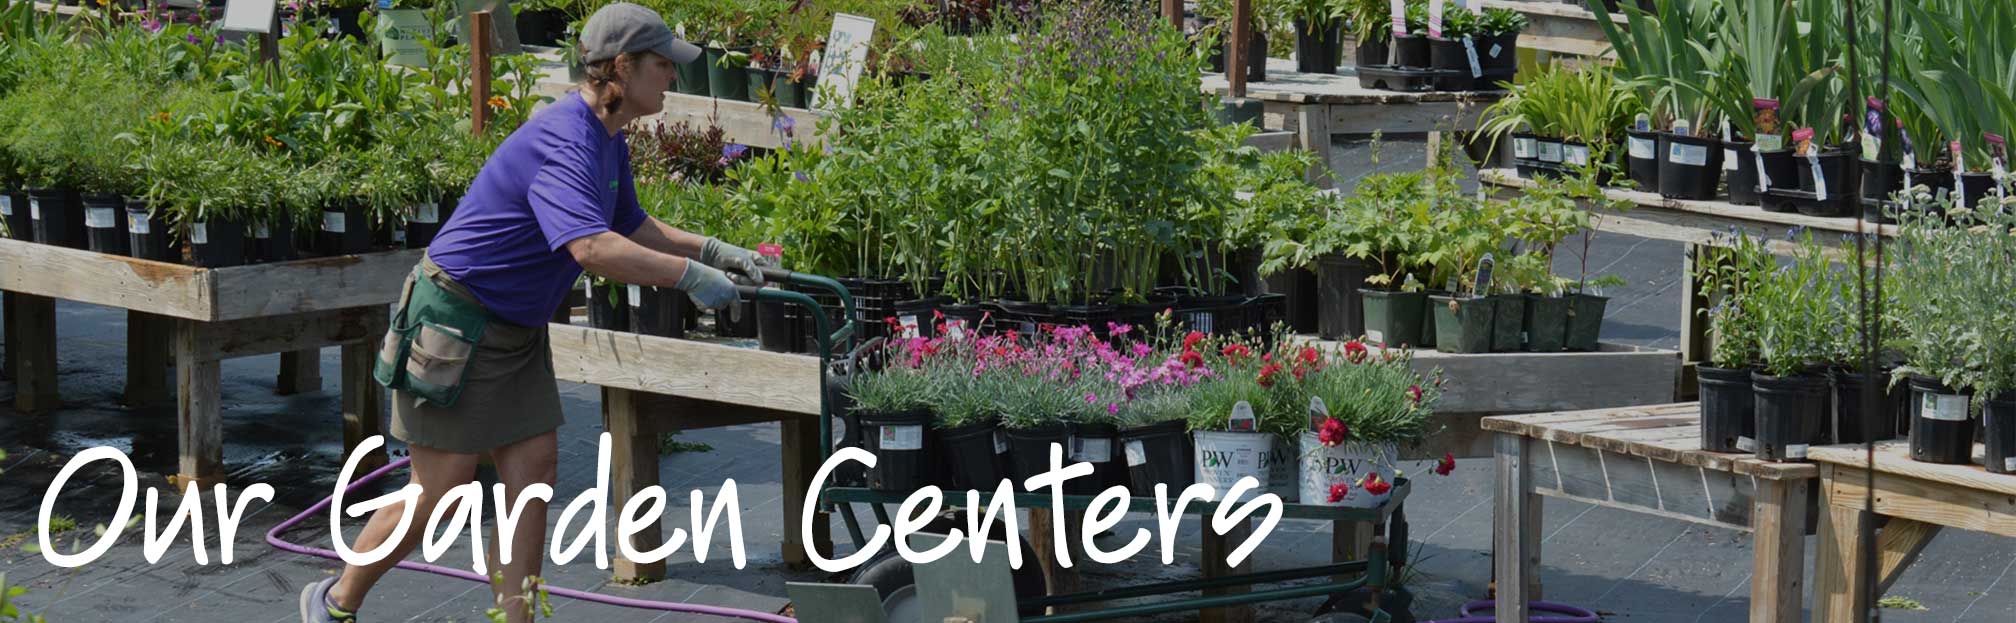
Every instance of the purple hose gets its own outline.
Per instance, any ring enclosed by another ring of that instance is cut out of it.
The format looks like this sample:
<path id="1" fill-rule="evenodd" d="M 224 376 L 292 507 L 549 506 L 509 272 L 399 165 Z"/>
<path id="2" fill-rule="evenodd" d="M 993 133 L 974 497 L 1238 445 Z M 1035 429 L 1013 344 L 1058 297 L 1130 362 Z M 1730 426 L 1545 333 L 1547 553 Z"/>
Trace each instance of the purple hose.
<path id="1" fill-rule="evenodd" d="M 753 611 L 703 605 L 633 599 L 571 589 L 548 587 L 547 591 L 550 595 L 630 608 L 698 614 L 771 623 L 796 623 L 795 619 L 778 615 Z M 286 551 L 341 561 L 340 556 L 335 551 L 294 544 L 281 539 L 280 535 L 290 530 L 312 515 L 326 510 L 333 503 L 333 496 L 324 499 L 301 513 L 279 524 L 267 533 L 266 541 L 269 545 Z M 491 580 L 473 572 L 402 560 L 396 564 L 401 568 L 486 584 Z M 411 458 L 401 458 L 368 474 L 350 484 L 345 490 L 347 494 L 409 463 Z"/>
<path id="2" fill-rule="evenodd" d="M 1568 616 L 1532 616 L 1528 619 L 1530 623 L 1597 623 L 1601 619 L 1595 612 L 1575 606 L 1541 601 L 1529 602 L 1529 608 L 1534 611 L 1550 612 Z M 1488 612 L 1496 606 L 1493 600 L 1477 600 L 1466 603 L 1459 611 L 1461 618 L 1427 621 L 1422 623 L 1495 623 L 1495 616 Z M 1476 614 L 1484 610 L 1487 614 Z"/>

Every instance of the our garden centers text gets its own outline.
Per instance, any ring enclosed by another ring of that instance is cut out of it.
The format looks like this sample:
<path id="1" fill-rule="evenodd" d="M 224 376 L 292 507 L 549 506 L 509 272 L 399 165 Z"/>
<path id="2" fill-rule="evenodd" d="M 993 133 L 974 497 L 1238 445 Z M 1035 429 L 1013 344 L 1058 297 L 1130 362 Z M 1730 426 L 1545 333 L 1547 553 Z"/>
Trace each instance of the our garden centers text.
<path id="1" fill-rule="evenodd" d="M 127 454 L 115 448 L 100 446 L 78 453 L 61 469 L 43 497 L 38 519 L 39 551 L 53 565 L 70 568 L 92 563 L 116 545 L 125 531 L 144 523 L 143 554 L 149 564 L 158 562 L 186 528 L 196 564 L 209 565 L 203 496 L 194 481 L 185 486 L 181 502 L 168 517 L 159 513 L 159 489 L 147 487 L 144 520 L 133 519 L 139 491 L 137 473 Z M 1194 503 L 1217 504 L 1205 528 L 1223 535 L 1260 513 L 1260 524 L 1228 557 L 1228 564 L 1241 564 L 1277 526 L 1285 507 L 1279 497 L 1268 492 L 1246 497 L 1261 486 L 1255 478 L 1244 477 L 1221 498 L 1215 487 L 1200 482 L 1175 493 L 1159 483 L 1155 488 L 1155 535 L 1141 528 L 1118 549 L 1104 549 L 1091 538 L 1115 528 L 1131 510 L 1132 498 L 1124 485 L 1108 489 L 1092 500 L 1077 533 L 1084 555 L 1096 563 L 1113 564 L 1135 556 L 1156 541 L 1163 565 L 1173 564 L 1176 537 L 1186 508 Z M 1005 549 L 1011 567 L 1021 568 L 1015 482 L 1004 479 L 984 504 L 978 491 L 965 491 L 965 530 L 951 529 L 942 542 L 924 551 L 911 548 L 908 538 L 938 517 L 947 502 L 939 487 L 925 487 L 904 498 L 890 525 L 876 526 L 865 547 L 843 558 L 829 559 L 810 546 L 806 554 L 820 570 L 845 571 L 871 560 L 893 541 L 898 555 L 914 564 L 923 565 L 953 554 L 963 541 L 977 563 L 987 548 L 984 536 L 998 523 L 1011 541 Z M 707 562 L 714 535 L 724 519 L 730 557 L 736 569 L 747 566 L 736 482 L 724 480 L 709 506 L 702 490 L 690 491 L 690 530 L 675 527 L 661 545 L 640 552 L 631 537 L 661 521 L 668 499 L 664 488 L 653 486 L 633 494 L 618 511 L 613 542 L 620 557 L 642 563 L 663 561 L 691 542 L 696 561 Z M 365 439 L 346 460 L 334 488 L 328 516 L 330 542 L 346 564 L 365 565 L 383 560 L 413 527 L 420 487 L 415 484 L 346 507 L 345 495 L 362 460 L 383 446 L 382 436 Z M 471 546 L 471 570 L 488 575 L 483 514 L 486 496 L 493 509 L 498 543 L 511 543 L 528 500 L 553 501 L 554 490 L 546 484 L 531 484 L 507 506 L 504 486 L 496 483 L 487 497 L 481 484 L 473 481 L 447 490 L 426 518 L 420 549 L 424 560 L 434 563 L 467 531 Z M 101 535 L 83 551 L 59 552 L 51 533 L 52 512 L 65 484 L 80 469 L 96 461 L 114 461 L 123 472 L 120 502 Z M 609 569 L 611 435 L 600 434 L 596 484 L 567 503 L 555 527 L 548 553 L 555 565 L 568 565 L 592 546 L 595 566 Z M 272 502 L 276 490 L 267 483 L 252 484 L 234 499 L 225 483 L 212 486 L 220 565 L 232 564 L 238 527 L 252 501 Z M 1024 492 L 1048 495 L 1050 508 L 1063 508 L 1066 482 L 1093 476 L 1094 466 L 1083 462 L 1065 466 L 1062 445 L 1050 445 L 1050 469 L 1020 482 Z M 342 535 L 346 515 L 356 523 L 373 511 L 404 502 L 406 509 L 389 539 L 367 552 L 353 550 Z M 861 448 L 842 448 L 820 466 L 800 517 L 801 543 L 814 544 L 812 518 L 819 517 L 817 492 L 838 466 L 852 460 L 872 469 L 877 457 Z M 1054 522 L 1055 561 L 1066 568 L 1073 565 L 1064 522 Z M 498 563 L 509 564 L 514 552 L 503 546 Z"/>

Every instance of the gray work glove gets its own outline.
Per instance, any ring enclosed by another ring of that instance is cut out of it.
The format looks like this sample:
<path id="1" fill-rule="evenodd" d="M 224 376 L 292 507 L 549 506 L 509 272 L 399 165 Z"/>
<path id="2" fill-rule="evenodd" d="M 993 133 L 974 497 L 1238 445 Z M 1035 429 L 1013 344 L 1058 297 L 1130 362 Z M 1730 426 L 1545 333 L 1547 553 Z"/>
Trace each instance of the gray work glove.
<path id="1" fill-rule="evenodd" d="M 739 294 L 734 283 L 721 271 L 698 262 L 688 262 L 684 274 L 674 287 L 689 294 L 696 305 L 706 309 L 721 309 L 736 302 Z"/>
<path id="2" fill-rule="evenodd" d="M 760 285 L 765 281 L 757 261 L 759 257 L 755 252 L 724 242 L 709 236 L 704 243 L 700 258 L 701 263 L 727 272 L 741 278 L 751 285 Z"/>

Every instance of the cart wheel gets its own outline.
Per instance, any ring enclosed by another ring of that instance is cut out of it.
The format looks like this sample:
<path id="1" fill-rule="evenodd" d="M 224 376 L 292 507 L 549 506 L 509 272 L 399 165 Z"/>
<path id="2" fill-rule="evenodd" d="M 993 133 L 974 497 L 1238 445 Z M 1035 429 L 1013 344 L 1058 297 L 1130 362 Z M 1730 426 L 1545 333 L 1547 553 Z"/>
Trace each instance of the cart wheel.
<path id="1" fill-rule="evenodd" d="M 903 587 L 914 585 L 914 569 L 912 565 L 892 551 L 884 554 L 859 568 L 848 581 L 848 584 L 873 586 L 877 589 L 879 597 L 886 600 Z"/>
<path id="2" fill-rule="evenodd" d="M 1310 620 L 1309 623 L 1369 623 L 1370 619 L 1360 615 L 1349 613 L 1331 613 L 1319 616 Z"/>

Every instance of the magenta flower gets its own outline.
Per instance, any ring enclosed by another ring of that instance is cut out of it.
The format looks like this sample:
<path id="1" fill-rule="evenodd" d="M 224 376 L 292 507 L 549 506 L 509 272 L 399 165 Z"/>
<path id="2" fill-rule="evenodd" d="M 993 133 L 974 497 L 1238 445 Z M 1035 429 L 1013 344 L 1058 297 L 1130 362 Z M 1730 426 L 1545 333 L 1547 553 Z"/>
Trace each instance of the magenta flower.
<path id="1" fill-rule="evenodd" d="M 1117 415 L 1120 409 L 1119 403 L 1109 403 L 1107 407 L 1107 411 L 1109 415 Z"/>

